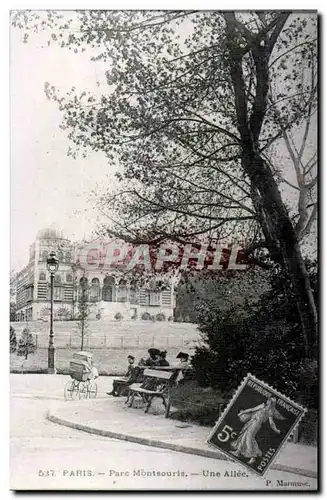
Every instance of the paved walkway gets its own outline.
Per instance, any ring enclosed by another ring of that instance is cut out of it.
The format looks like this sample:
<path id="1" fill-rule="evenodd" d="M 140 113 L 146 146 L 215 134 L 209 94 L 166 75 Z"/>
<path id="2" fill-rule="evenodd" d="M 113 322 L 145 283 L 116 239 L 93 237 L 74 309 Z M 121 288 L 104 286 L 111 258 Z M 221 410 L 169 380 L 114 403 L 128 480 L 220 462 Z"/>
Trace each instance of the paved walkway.
<path id="1" fill-rule="evenodd" d="M 125 398 L 116 398 L 108 396 L 107 398 L 99 398 L 95 400 L 71 401 L 60 404 L 56 409 L 49 411 L 48 418 L 53 422 L 88 432 L 123 440 L 131 441 L 145 445 L 168 449 L 222 460 L 226 460 L 225 456 L 205 442 L 211 429 L 193 424 L 189 424 L 177 421 L 172 418 L 165 419 L 160 407 L 151 408 L 149 414 L 144 414 L 143 408 L 129 408 L 124 405 Z M 317 448 L 313 446 L 287 443 L 278 456 L 272 468 L 278 470 L 315 478 L 317 477 Z"/>

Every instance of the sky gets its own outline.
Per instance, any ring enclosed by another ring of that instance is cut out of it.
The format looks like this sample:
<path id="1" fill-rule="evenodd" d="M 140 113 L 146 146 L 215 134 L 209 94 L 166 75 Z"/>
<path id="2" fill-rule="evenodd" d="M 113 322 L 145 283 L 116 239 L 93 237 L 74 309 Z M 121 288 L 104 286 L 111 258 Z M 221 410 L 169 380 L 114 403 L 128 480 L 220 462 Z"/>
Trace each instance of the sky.
<path id="1" fill-rule="evenodd" d="M 79 89 L 87 89 L 99 94 L 105 91 L 106 87 L 103 62 L 90 62 L 91 49 L 83 54 L 77 54 L 67 49 L 62 49 L 55 43 L 47 46 L 48 34 L 31 35 L 27 43 L 23 43 L 23 32 L 17 28 L 11 28 L 10 39 L 10 94 L 11 119 L 10 128 L 11 140 L 10 216 L 11 269 L 19 270 L 28 263 L 28 246 L 34 241 L 38 230 L 54 224 L 64 231 L 66 237 L 77 241 L 90 236 L 95 226 L 96 213 L 87 202 L 87 197 L 97 183 L 112 182 L 113 169 L 107 161 L 103 153 L 91 152 L 87 158 L 80 157 L 76 160 L 66 154 L 70 143 L 66 132 L 59 127 L 61 120 L 61 113 L 57 108 L 57 104 L 47 99 L 44 90 L 45 81 L 56 87 L 63 94 L 73 86 Z M 283 167 L 288 171 L 287 179 L 293 182 L 294 171 L 283 156 Z M 286 192 L 288 200 L 292 193 Z"/>
<path id="2" fill-rule="evenodd" d="M 93 153 L 87 158 L 74 159 L 66 155 L 69 144 L 66 131 L 60 129 L 61 115 L 55 103 L 47 99 L 44 90 L 44 83 L 48 82 L 63 92 L 68 91 L 72 86 L 88 88 L 94 91 L 103 88 L 103 72 L 100 67 L 100 63 L 90 63 L 90 54 L 79 55 L 54 45 L 46 46 L 44 35 L 32 36 L 27 44 L 22 42 L 23 35 L 19 29 L 11 28 L 10 68 L 11 112 L 11 146 L 10 211 L 11 269 L 19 269 L 28 263 L 28 247 L 34 240 L 38 230 L 56 224 L 68 238 L 78 240 L 90 234 L 94 226 L 94 215 L 86 201 L 89 191 L 113 172 L 103 153 Z"/>

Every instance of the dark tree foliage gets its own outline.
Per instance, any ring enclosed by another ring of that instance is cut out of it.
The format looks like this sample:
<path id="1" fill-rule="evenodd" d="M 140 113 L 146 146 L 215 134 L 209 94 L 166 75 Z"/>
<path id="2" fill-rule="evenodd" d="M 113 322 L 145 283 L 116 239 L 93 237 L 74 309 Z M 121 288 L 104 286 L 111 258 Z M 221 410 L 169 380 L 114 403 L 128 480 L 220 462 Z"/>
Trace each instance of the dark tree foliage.
<path id="1" fill-rule="evenodd" d="M 177 321 L 188 321 L 194 323 L 198 323 L 198 317 L 201 312 L 201 306 L 205 306 L 208 301 L 214 303 L 214 308 L 223 311 L 229 310 L 236 305 L 244 304 L 246 302 L 256 302 L 262 293 L 267 290 L 269 283 L 266 271 L 255 267 L 251 267 L 244 271 L 237 272 L 233 271 L 223 271 L 205 276 L 203 272 L 197 275 L 189 273 L 185 273 L 177 286 L 176 295 L 176 307 L 174 311 L 174 316 Z"/>
<path id="2" fill-rule="evenodd" d="M 34 353 L 36 350 L 36 345 L 34 341 L 33 337 L 28 328 L 24 328 L 24 329 L 18 343 L 17 351 L 17 355 L 24 357 L 26 361 L 27 360 L 29 355 Z"/>
<path id="3" fill-rule="evenodd" d="M 10 353 L 12 353 L 16 352 L 17 346 L 17 339 L 15 330 L 11 325 L 10 327 Z"/>
<path id="4" fill-rule="evenodd" d="M 318 371 L 316 358 L 317 354 L 317 339 L 315 339 L 314 348 L 315 358 L 309 361 L 303 357 L 303 341 L 299 316 L 293 293 L 289 285 L 289 280 L 277 265 L 270 275 L 271 288 L 261 296 L 257 303 L 248 303 L 236 305 L 228 310 L 222 311 L 214 300 L 201 304 L 199 308 L 199 320 L 203 341 L 202 345 L 198 346 L 192 359 L 196 378 L 201 385 L 214 387 L 229 395 L 249 372 L 291 397 L 310 407 L 316 407 L 318 399 L 317 377 Z M 317 302 L 317 281 L 315 263 L 307 263 L 313 293 Z"/>

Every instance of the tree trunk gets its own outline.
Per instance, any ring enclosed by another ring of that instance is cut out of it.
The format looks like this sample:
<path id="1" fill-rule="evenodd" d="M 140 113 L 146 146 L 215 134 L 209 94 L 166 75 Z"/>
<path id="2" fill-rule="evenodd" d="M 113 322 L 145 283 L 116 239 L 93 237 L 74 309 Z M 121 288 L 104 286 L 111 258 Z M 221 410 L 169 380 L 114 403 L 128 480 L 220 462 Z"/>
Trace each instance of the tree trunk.
<path id="1" fill-rule="evenodd" d="M 248 44 L 245 49 L 238 46 L 239 31 L 240 25 L 233 12 L 225 13 L 227 39 L 229 47 L 230 61 L 230 75 L 234 90 L 237 125 L 241 140 L 240 144 L 242 148 L 242 167 L 251 180 L 251 194 L 257 214 L 257 218 L 262 228 L 271 255 L 274 260 L 279 259 L 286 268 L 292 283 L 300 319 L 303 334 L 305 357 L 314 357 L 314 344 L 317 328 L 317 314 L 308 274 L 305 268 L 296 233 L 280 194 L 278 187 L 270 167 L 258 152 L 259 139 L 266 112 L 269 87 L 269 61 L 272 51 L 289 15 L 287 12 L 278 14 L 274 22 L 274 28 L 271 35 L 266 32 L 262 32 L 260 37 L 251 35 L 248 30 L 243 29 L 242 33 Z M 247 53 L 251 54 L 255 65 L 256 77 L 256 86 L 252 110 L 249 109 L 242 64 L 243 57 Z M 260 195 L 260 200 L 256 199 L 256 189 Z"/>
<path id="2" fill-rule="evenodd" d="M 297 306 L 300 318 L 305 348 L 305 357 L 314 357 L 314 344 L 316 339 L 317 327 L 317 311 L 308 274 L 305 267 L 296 233 L 280 194 L 277 184 L 269 167 L 261 157 L 249 154 L 243 156 L 243 167 L 260 193 L 262 204 L 266 217 L 274 228 L 274 237 L 278 252 L 281 256 L 291 280 L 296 298 Z"/>

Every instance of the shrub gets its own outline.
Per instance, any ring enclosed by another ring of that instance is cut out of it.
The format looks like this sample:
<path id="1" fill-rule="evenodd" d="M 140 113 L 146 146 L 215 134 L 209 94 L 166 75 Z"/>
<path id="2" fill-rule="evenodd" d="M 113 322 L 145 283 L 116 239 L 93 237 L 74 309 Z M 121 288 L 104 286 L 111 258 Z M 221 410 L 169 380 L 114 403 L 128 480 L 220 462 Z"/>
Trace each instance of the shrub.
<path id="1" fill-rule="evenodd" d="M 281 271 L 275 272 L 271 275 L 271 288 L 255 303 L 234 303 L 233 307 L 222 311 L 214 298 L 202 303 L 198 309 L 200 331 L 202 335 L 202 344 L 196 347 L 192 362 L 197 380 L 201 386 L 210 386 L 222 391 L 233 391 L 245 376 L 249 372 L 294 399 L 301 402 L 307 407 L 317 408 L 318 400 L 317 382 L 318 378 L 318 368 L 315 360 L 308 361 L 304 359 L 304 346 L 298 314 L 289 283 Z"/>
<path id="2" fill-rule="evenodd" d="M 119 321 L 123 320 L 123 316 L 120 312 L 116 312 L 114 316 L 114 319 L 118 321 Z"/>
<path id="3" fill-rule="evenodd" d="M 26 360 L 28 359 L 28 355 L 33 354 L 36 350 L 36 346 L 33 337 L 28 328 L 24 328 L 24 329 L 18 343 L 17 351 L 17 355 L 20 356 L 24 356 Z"/>
<path id="4" fill-rule="evenodd" d="M 300 423 L 299 428 L 299 442 L 310 445 L 317 445 L 318 439 L 318 412 L 315 410 L 309 410 L 304 416 Z"/>
<path id="5" fill-rule="evenodd" d="M 66 321 L 70 319 L 71 318 L 71 314 L 69 310 L 67 308 L 63 307 L 62 307 L 58 309 L 56 315 L 54 319 L 57 321 Z"/>
<path id="6" fill-rule="evenodd" d="M 156 320 L 159 321 L 165 321 L 166 319 L 165 315 L 162 313 L 158 313 L 156 316 Z"/>
<path id="7" fill-rule="evenodd" d="M 311 408 L 316 407 L 316 403 L 319 397 L 319 380 L 318 365 L 317 361 L 313 360 L 303 360 L 298 363 L 296 372 L 298 380 L 298 398 L 302 404 L 306 407 Z"/>
<path id="8" fill-rule="evenodd" d="M 151 320 L 151 316 L 150 313 L 146 312 L 144 312 L 141 317 L 142 320 L 147 320 L 145 321 Z"/>
<path id="9" fill-rule="evenodd" d="M 214 425 L 219 416 L 219 411 L 221 411 L 225 404 L 225 399 L 220 392 L 210 388 L 208 389 L 201 388 L 194 380 L 188 380 L 183 383 L 180 383 L 171 390 L 171 400 L 173 408 L 173 417 L 182 421 L 188 421 L 197 423 L 201 425 L 210 426 Z"/>

